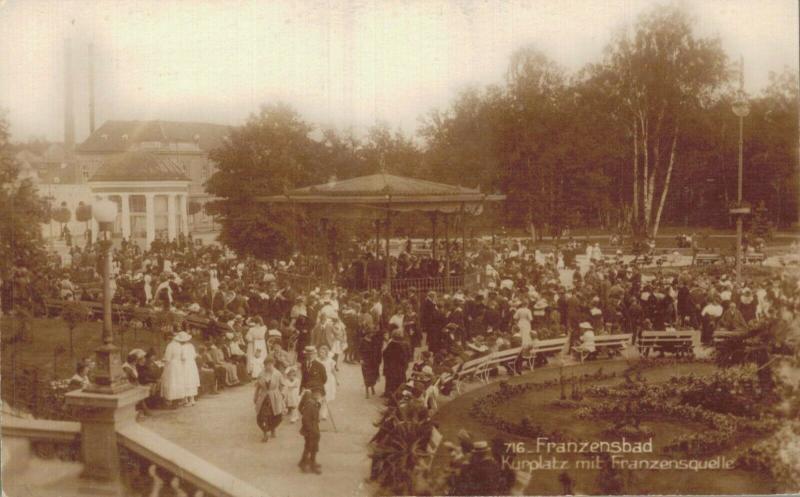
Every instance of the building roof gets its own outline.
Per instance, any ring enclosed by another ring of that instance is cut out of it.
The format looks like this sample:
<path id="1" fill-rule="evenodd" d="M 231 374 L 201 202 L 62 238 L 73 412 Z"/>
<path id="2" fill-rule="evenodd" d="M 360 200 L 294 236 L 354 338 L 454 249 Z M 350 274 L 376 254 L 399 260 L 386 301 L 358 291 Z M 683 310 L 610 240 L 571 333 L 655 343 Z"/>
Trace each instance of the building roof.
<path id="1" fill-rule="evenodd" d="M 491 202 L 505 200 L 505 195 L 489 195 L 475 189 L 418 179 L 380 173 L 339 181 L 331 181 L 327 183 L 296 189 L 280 195 L 257 197 L 256 200 L 269 203 L 288 203 L 306 205 L 316 204 L 320 206 L 331 205 L 398 211 L 426 211 L 455 212 L 462 209 L 478 212 L 480 205 L 487 201 Z"/>
<path id="2" fill-rule="evenodd" d="M 221 145 L 224 136 L 230 134 L 231 126 L 207 123 L 163 121 L 119 121 L 111 120 L 104 123 L 98 128 L 82 143 L 77 148 L 78 153 L 110 153 L 127 151 L 134 145 L 144 142 L 157 142 L 162 144 L 166 147 L 173 146 L 177 143 L 197 143 L 200 150 L 207 152 Z"/>
<path id="3" fill-rule="evenodd" d="M 137 151 L 135 152 L 126 152 L 103 163 L 89 180 L 90 182 L 109 181 L 189 181 L 182 166 L 168 156 L 159 155 L 146 152 Z"/>
<path id="4" fill-rule="evenodd" d="M 472 194 L 479 194 L 480 190 L 413 178 L 381 173 L 337 181 L 331 181 L 327 183 L 296 189 L 286 194 L 293 197 L 325 195 L 323 196 L 348 196 L 352 195 L 371 196 L 381 196 L 389 195 L 393 197 L 404 196 L 455 195 Z"/>

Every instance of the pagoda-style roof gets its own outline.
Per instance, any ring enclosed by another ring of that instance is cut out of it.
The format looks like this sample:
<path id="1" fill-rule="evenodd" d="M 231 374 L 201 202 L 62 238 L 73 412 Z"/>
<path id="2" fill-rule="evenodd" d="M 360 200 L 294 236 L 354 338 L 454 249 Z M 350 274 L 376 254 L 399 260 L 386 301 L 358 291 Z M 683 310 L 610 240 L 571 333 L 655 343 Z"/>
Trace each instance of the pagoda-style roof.
<path id="1" fill-rule="evenodd" d="M 137 151 L 123 153 L 103 163 L 89 180 L 91 182 L 140 181 L 150 182 L 155 181 L 189 181 L 182 166 L 170 157 Z"/>
<path id="2" fill-rule="evenodd" d="M 504 200 L 506 196 L 486 194 L 477 189 L 381 173 L 337 181 L 333 180 L 327 183 L 295 189 L 280 195 L 257 197 L 258 201 L 270 203 L 309 204 L 335 204 L 386 210 L 407 211 L 414 210 L 452 212 L 460 210 L 467 210 L 474 212 L 483 202 Z"/>

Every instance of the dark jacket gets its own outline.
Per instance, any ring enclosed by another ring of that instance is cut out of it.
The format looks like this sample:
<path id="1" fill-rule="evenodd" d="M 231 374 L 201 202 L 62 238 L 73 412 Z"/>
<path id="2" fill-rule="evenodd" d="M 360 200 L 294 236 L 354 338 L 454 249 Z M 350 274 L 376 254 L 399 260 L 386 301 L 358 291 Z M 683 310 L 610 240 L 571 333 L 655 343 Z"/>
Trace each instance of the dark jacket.
<path id="1" fill-rule="evenodd" d="M 301 415 L 301 424 L 300 433 L 305 437 L 320 438 L 319 421 L 320 403 L 312 398 L 308 398 L 301 401 L 299 408 Z"/>
<path id="2" fill-rule="evenodd" d="M 301 390 L 307 389 L 310 390 L 318 390 L 324 393 L 324 386 L 327 380 L 327 375 L 324 366 L 316 360 L 310 362 L 303 360 L 301 368 Z"/>

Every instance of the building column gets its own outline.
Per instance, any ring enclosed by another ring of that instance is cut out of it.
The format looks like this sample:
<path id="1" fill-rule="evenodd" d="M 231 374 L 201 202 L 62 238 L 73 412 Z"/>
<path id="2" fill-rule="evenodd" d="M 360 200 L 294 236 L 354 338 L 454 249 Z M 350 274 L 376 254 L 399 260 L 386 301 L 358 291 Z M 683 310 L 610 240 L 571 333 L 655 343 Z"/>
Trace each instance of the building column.
<path id="1" fill-rule="evenodd" d="M 172 241 L 177 235 L 176 230 L 176 204 L 175 206 L 176 194 L 168 194 L 167 211 L 167 219 L 168 237 L 168 241 Z"/>
<path id="2" fill-rule="evenodd" d="M 188 216 L 187 195 L 183 194 L 179 196 L 179 211 L 181 215 L 181 221 L 180 232 L 187 236 L 189 233 L 188 220 Z"/>
<path id="3" fill-rule="evenodd" d="M 145 193 L 146 205 L 146 245 L 145 250 L 148 250 L 155 238 L 154 194 L 150 193 Z"/>
<path id="4" fill-rule="evenodd" d="M 121 211 L 122 221 L 121 223 L 122 235 L 124 238 L 129 240 L 131 236 L 130 211 L 129 194 L 121 194 Z"/>

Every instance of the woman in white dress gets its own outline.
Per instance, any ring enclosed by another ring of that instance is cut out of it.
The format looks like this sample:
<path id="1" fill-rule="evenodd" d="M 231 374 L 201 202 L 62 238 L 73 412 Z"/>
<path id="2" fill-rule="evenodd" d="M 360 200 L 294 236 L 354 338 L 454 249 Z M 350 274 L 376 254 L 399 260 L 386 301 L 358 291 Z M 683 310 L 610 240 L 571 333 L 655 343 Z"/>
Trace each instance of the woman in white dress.
<path id="1" fill-rule="evenodd" d="M 327 379 L 324 386 L 325 394 L 325 400 L 320 411 L 320 419 L 327 419 L 328 409 L 328 404 L 336 398 L 338 379 L 336 375 L 336 365 L 328 347 L 324 345 L 319 348 L 319 356 L 318 360 L 325 368 Z"/>
<path id="2" fill-rule="evenodd" d="M 184 369 L 184 387 L 188 406 L 194 406 L 200 383 L 199 373 L 196 360 L 197 354 L 193 344 L 190 343 L 191 337 L 188 333 L 182 331 L 177 335 L 181 336 L 181 364 Z"/>
<path id="3" fill-rule="evenodd" d="M 532 344 L 533 340 L 531 323 L 533 319 L 532 313 L 528 307 L 527 301 L 523 300 L 517 309 L 513 317 L 516 322 L 519 329 L 522 345 L 524 347 Z"/>
<path id="4" fill-rule="evenodd" d="M 263 367 L 263 362 L 266 357 L 267 353 L 266 335 L 268 330 L 260 316 L 256 316 L 245 337 L 247 344 L 247 371 L 253 379 L 257 378 L 260 374 Z"/>
<path id="5" fill-rule="evenodd" d="M 165 366 L 161 378 L 161 395 L 167 402 L 172 403 L 178 401 L 188 400 L 189 405 L 193 405 L 199 383 L 199 376 L 195 359 L 196 355 L 193 346 L 189 343 L 191 336 L 187 333 L 182 331 L 174 336 L 172 341 L 167 345 L 164 356 Z"/>

